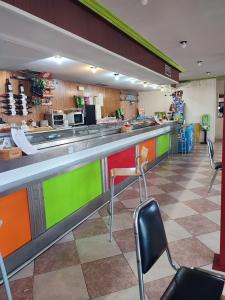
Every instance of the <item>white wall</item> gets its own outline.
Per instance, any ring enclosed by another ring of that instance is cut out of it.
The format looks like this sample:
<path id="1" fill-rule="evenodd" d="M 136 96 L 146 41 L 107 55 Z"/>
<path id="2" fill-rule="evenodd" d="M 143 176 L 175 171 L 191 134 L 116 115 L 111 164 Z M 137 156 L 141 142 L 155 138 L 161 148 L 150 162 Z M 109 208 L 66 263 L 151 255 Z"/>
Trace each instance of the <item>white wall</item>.
<path id="1" fill-rule="evenodd" d="M 209 114 L 211 119 L 211 126 L 209 135 L 213 142 L 215 139 L 216 115 L 217 100 L 216 97 L 216 79 L 207 79 L 209 80 L 194 81 L 177 85 L 177 90 L 183 90 L 183 98 L 186 104 L 185 112 L 186 124 L 195 123 L 201 123 L 201 116 L 204 114 Z M 170 105 L 172 101 L 170 96 L 165 97 L 163 93 L 159 91 L 154 91 L 150 92 L 139 92 L 139 106 L 144 108 L 147 115 L 151 115 L 158 111 L 168 111 Z"/>
<path id="2" fill-rule="evenodd" d="M 139 107 L 143 107 L 145 110 L 145 114 L 148 116 L 154 115 L 155 112 L 167 112 L 169 111 L 169 107 L 172 101 L 170 96 L 166 96 L 160 91 L 151 91 L 149 92 L 140 92 L 139 95 Z"/>

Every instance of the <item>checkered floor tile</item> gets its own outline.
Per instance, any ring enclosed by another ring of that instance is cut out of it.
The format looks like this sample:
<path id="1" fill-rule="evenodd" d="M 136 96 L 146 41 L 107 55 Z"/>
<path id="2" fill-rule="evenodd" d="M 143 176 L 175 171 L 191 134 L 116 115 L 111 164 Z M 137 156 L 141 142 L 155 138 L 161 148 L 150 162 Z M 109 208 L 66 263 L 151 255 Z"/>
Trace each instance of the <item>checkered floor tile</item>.
<path id="1" fill-rule="evenodd" d="M 106 207 L 103 208 L 56 244 L 17 274 L 10 281 L 14 300 L 87 300 L 91 299 L 96 300 L 139 300 L 135 248 L 133 231 L 132 216 L 133 211 L 139 202 L 138 185 L 134 184 L 118 196 L 115 201 L 115 219 L 112 244 L 108 240 L 108 220 Z M 171 156 L 152 171 L 147 174 L 148 193 L 159 202 L 171 252 L 178 263 L 188 266 L 201 266 L 207 269 L 211 268 L 213 257 L 213 253 L 219 249 L 220 197 L 221 179 L 219 174 L 210 194 L 207 193 L 210 177 L 212 173 L 209 164 L 207 148 L 203 145 L 197 145 L 191 154 L 185 156 L 175 155 Z M 145 277 L 147 298 L 158 300 L 174 274 L 164 254 Z M 215 145 L 215 155 L 221 160 L 221 143 Z M 2 288 L 0 294 L 0 299 L 4 299 Z"/>

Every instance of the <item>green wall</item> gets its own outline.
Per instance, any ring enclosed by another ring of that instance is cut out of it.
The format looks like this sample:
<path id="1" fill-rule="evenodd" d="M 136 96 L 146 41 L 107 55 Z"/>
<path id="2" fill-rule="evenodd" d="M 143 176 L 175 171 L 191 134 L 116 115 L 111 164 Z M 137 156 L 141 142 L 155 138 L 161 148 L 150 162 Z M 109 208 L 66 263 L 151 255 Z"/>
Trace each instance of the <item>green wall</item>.
<path id="1" fill-rule="evenodd" d="M 165 134 L 165 135 L 160 136 L 157 138 L 157 142 L 158 156 L 159 157 L 168 151 L 169 151 L 170 143 L 170 136 L 169 134 Z"/>
<path id="2" fill-rule="evenodd" d="M 96 161 L 78 169 L 72 171 L 56 177 L 52 178 L 48 180 L 43 183 L 44 199 L 45 210 L 46 218 L 46 224 L 47 228 L 49 228 L 65 218 L 101 194 L 102 194 L 102 186 L 101 165 L 100 161 Z"/>

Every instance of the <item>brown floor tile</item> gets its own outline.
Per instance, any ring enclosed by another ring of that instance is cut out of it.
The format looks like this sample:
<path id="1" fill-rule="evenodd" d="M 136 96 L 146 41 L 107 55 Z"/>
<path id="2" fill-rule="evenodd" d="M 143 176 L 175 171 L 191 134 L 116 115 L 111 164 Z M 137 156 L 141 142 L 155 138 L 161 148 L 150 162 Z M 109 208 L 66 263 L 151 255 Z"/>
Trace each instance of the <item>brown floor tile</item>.
<path id="1" fill-rule="evenodd" d="M 70 242 L 59 244 L 54 245 L 35 260 L 35 264 L 34 273 L 37 274 L 48 272 L 67 267 L 81 263 L 80 262 L 80 261 L 76 247 L 75 242 L 71 241 L 73 242 Z"/>
<path id="2" fill-rule="evenodd" d="M 177 183 L 176 182 L 188 180 L 187 179 L 185 176 L 181 175 L 175 175 L 177 176 L 172 176 L 170 179 L 169 177 L 170 181 Z"/>
<path id="3" fill-rule="evenodd" d="M 219 226 L 205 217 L 201 215 L 192 215 L 194 216 L 183 217 L 185 218 L 176 219 L 176 222 L 186 229 L 189 232 L 194 236 L 212 232 L 217 231 L 219 230 Z"/>
<path id="4" fill-rule="evenodd" d="M 177 191 L 185 189 L 181 186 L 175 183 L 171 183 L 169 184 L 161 185 L 159 186 L 160 188 L 161 189 L 165 192 L 167 193 Z"/>
<path id="5" fill-rule="evenodd" d="M 135 251 L 135 245 L 134 230 L 132 229 L 127 229 L 123 230 L 117 231 L 113 233 L 113 236 L 117 244 L 122 252 L 128 252 Z"/>
<path id="6" fill-rule="evenodd" d="M 203 266 L 212 263 L 214 254 L 212 251 L 195 238 L 188 238 L 169 243 L 169 247 L 171 251 L 172 255 L 172 256 L 177 263 L 182 266 L 189 266 L 187 267 L 193 266 L 197 267 L 198 266 Z"/>
<path id="7" fill-rule="evenodd" d="M 115 201 L 114 204 L 114 214 L 116 214 L 128 212 L 127 208 L 125 207 L 121 201 Z M 107 211 L 108 204 L 107 204 L 98 211 L 101 217 L 105 217 L 108 216 L 108 209 Z M 121 197 L 120 200 L 123 200 Z"/>
<path id="8" fill-rule="evenodd" d="M 98 219 L 94 219 L 88 220 L 84 222 L 73 231 L 75 238 L 78 239 L 92 236 L 107 233 L 108 231 L 108 229 L 105 223 L 102 218 L 96 218 Z"/>
<path id="9" fill-rule="evenodd" d="M 207 185 L 203 186 L 205 187 L 200 187 L 189 189 L 199 195 L 203 198 L 207 198 L 209 196 L 215 196 L 221 194 L 219 191 L 212 189 L 210 193 L 208 193 L 208 190 L 209 186 Z"/>
<path id="10" fill-rule="evenodd" d="M 156 199 L 160 206 L 165 205 L 177 203 L 178 201 L 174 198 L 166 193 L 162 194 L 158 194 L 153 197 Z"/>
<path id="11" fill-rule="evenodd" d="M 10 282 L 10 286 L 13 299 L 14 300 L 32 300 L 33 298 L 33 277 L 28 277 L 26 278 L 20 279 Z M 5 300 L 7 299 L 5 295 L 4 287 L 2 285 L 0 288 L 0 298 L 1 300 Z"/>
<path id="12" fill-rule="evenodd" d="M 137 280 L 126 260 L 123 255 L 118 255 L 116 256 L 88 263 L 82 264 L 82 268 L 90 299 L 102 296 L 124 289 L 131 287 L 137 284 Z"/>
<path id="13" fill-rule="evenodd" d="M 160 300 L 161 298 L 161 297 L 171 281 L 173 277 L 174 276 L 170 276 L 168 277 L 167 277 L 149 282 L 145 284 L 145 291 L 148 298 L 152 300 Z"/>
<path id="14" fill-rule="evenodd" d="M 130 188 L 132 189 L 127 189 L 122 192 L 122 193 L 117 196 L 118 199 L 120 200 L 124 200 L 136 198 L 139 198 L 139 192 L 134 188 Z"/>
<path id="15" fill-rule="evenodd" d="M 185 204 L 193 209 L 199 213 L 203 213 L 210 212 L 215 210 L 219 210 L 220 208 L 220 206 L 213 202 L 206 199 L 198 199 L 194 200 L 190 200 L 185 202 Z"/>

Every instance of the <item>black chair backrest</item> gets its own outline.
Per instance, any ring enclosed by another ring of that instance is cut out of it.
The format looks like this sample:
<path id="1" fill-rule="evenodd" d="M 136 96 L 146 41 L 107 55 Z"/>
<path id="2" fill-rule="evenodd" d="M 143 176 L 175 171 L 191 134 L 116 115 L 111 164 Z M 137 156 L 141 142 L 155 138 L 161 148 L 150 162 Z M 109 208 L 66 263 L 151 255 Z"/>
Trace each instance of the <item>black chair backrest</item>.
<path id="1" fill-rule="evenodd" d="M 155 200 L 153 200 L 141 206 L 141 208 L 139 209 L 136 217 L 138 221 L 136 221 L 139 238 L 140 251 L 142 270 L 144 274 L 149 271 L 149 270 L 159 258 L 168 247 L 167 240 L 164 227 L 161 216 L 158 204 Z"/>

